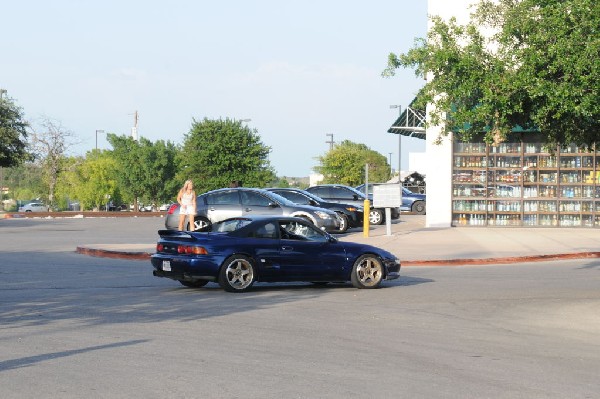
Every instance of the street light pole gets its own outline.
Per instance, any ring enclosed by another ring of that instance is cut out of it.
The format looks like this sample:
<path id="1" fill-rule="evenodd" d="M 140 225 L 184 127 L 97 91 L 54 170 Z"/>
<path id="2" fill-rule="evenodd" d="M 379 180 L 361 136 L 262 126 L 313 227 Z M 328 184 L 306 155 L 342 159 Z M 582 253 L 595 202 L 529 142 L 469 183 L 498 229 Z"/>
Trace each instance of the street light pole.
<path id="1" fill-rule="evenodd" d="M 401 139 L 402 135 L 399 131 L 398 136 L 398 179 L 400 184 L 402 183 L 401 180 L 401 166 L 402 150 L 402 146 Z M 400 117 L 402 113 L 401 109 L 401 105 L 390 105 L 390 109 L 397 108 L 398 108 L 399 116 Z"/>
<path id="2" fill-rule="evenodd" d="M 105 133 L 104 130 L 98 130 L 94 131 L 96 132 L 96 144 L 95 148 L 97 151 L 98 147 L 98 133 L 104 134 Z"/>

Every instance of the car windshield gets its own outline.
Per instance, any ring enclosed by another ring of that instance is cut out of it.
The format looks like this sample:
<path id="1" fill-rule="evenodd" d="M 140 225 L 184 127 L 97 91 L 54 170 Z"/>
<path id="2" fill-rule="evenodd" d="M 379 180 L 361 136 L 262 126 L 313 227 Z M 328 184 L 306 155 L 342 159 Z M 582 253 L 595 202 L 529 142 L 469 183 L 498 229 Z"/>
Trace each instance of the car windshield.
<path id="1" fill-rule="evenodd" d="M 365 198 L 365 196 L 364 192 L 362 192 L 352 187 L 348 187 L 349 190 L 358 195 L 359 195 L 360 198 Z"/>
<path id="2" fill-rule="evenodd" d="M 273 192 L 267 191 L 265 191 L 270 198 L 281 205 L 291 206 L 295 206 L 296 204 L 284 197 L 280 195 Z"/>
<path id="3" fill-rule="evenodd" d="M 302 191 L 301 194 L 311 198 L 312 199 L 319 202 L 325 202 L 325 200 L 318 196 L 314 194 L 307 191 Z"/>

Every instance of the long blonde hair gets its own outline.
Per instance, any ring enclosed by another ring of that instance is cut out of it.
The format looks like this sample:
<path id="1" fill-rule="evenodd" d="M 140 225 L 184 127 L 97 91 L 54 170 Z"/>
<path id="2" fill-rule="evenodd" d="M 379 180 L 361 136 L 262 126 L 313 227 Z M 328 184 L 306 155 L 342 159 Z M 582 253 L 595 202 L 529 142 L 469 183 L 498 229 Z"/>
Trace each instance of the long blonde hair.
<path id="1" fill-rule="evenodd" d="M 193 192 L 193 184 L 192 180 L 186 180 L 183 186 L 180 191 L 182 194 L 190 184 Z"/>

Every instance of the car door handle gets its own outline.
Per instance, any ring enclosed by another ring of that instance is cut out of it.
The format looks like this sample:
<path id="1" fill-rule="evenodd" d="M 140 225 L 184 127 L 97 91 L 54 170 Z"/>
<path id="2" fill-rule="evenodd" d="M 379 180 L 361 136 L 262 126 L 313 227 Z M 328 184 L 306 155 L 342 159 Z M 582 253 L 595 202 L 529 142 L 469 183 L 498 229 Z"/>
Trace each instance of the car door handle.
<path id="1" fill-rule="evenodd" d="M 245 207 L 245 212 L 251 212 L 252 210 L 252 208 L 248 207 L 246 209 Z"/>
<path id="2" fill-rule="evenodd" d="M 293 249 L 293 247 L 289 246 L 282 246 L 282 251 L 292 251 Z"/>

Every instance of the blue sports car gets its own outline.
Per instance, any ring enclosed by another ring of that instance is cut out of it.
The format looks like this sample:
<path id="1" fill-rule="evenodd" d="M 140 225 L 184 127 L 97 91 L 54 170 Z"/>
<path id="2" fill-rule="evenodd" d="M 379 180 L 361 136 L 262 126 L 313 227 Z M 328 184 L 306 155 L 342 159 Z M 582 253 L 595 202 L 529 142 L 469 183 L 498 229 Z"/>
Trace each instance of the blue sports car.
<path id="1" fill-rule="evenodd" d="M 349 281 L 357 288 L 378 288 L 384 280 L 398 279 L 401 266 L 399 260 L 391 253 L 369 245 L 340 241 L 302 218 L 278 216 L 252 216 L 232 218 L 213 224 L 210 232 L 196 232 L 168 230 L 159 230 L 160 239 L 157 243 L 155 254 L 151 256 L 154 276 L 173 279 L 188 287 L 201 287 L 210 282 L 216 282 L 225 290 L 231 292 L 247 292 L 255 282 L 279 282 L 302 281 L 320 284 Z"/>

